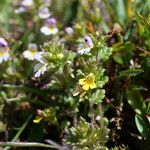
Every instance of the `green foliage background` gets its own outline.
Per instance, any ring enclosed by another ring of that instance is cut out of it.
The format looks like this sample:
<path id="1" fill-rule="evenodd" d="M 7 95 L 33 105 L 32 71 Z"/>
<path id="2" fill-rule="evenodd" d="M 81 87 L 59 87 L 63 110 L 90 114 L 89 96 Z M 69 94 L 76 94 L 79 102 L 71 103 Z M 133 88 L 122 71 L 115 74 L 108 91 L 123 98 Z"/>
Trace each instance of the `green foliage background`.
<path id="1" fill-rule="evenodd" d="M 89 150 L 93 149 L 97 150 L 106 149 L 139 149 L 146 150 L 150 149 L 150 97 L 149 93 L 150 89 L 150 27 L 150 4 L 149 0 L 57 0 L 51 0 L 50 11 L 57 21 L 57 25 L 59 29 L 59 33 L 53 36 L 45 36 L 40 33 L 40 27 L 43 25 L 44 21 L 38 18 L 37 13 L 38 8 L 43 4 L 43 0 L 34 0 L 34 8 L 22 14 L 15 14 L 14 9 L 19 8 L 19 1 L 4 0 L 0 0 L 0 36 L 5 38 L 9 43 L 11 59 L 0 64 L 0 140 L 0 144 L 5 150 L 14 147 L 29 147 L 34 143 L 30 142 L 36 142 L 37 146 L 61 149 L 61 148 L 78 150 L 82 149 Z M 45 58 L 48 63 L 48 69 L 46 73 L 38 78 L 34 78 L 34 74 L 33 69 L 36 63 L 35 61 L 29 61 L 23 58 L 22 52 L 26 50 L 29 43 L 36 43 L 40 52 L 43 48 L 46 53 Z M 78 90 L 79 79 L 83 78 L 91 72 L 95 74 L 97 88 L 87 92 Z M 93 42 L 94 46 L 90 55 L 77 55 L 77 47 L 85 35 L 89 35 Z M 44 113 L 42 121 L 38 124 L 33 123 L 39 109 Z M 74 33 L 71 37 L 65 32 L 65 28 L 69 26 L 73 27 Z M 46 144 L 40 145 L 46 140 Z M 76 97 L 73 95 L 79 92 Z M 71 66 L 66 62 L 71 62 Z M 64 55 L 61 58 L 59 54 Z"/>

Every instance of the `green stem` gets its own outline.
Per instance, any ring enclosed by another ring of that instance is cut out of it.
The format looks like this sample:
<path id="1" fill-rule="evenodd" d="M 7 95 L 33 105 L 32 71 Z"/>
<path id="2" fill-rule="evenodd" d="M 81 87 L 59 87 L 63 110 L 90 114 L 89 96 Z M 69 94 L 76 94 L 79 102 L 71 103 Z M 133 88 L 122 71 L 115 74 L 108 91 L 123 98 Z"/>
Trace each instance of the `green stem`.
<path id="1" fill-rule="evenodd" d="M 99 107 L 100 113 L 100 118 L 101 116 L 100 123 L 101 127 L 104 127 L 103 118 L 103 113 L 102 104 L 100 102 L 98 106 Z"/>
<path id="2" fill-rule="evenodd" d="M 7 99 L 7 102 L 14 102 L 23 101 L 21 97 L 13 97 L 15 98 L 11 98 Z"/>
<path id="3" fill-rule="evenodd" d="M 36 89 L 29 87 L 17 85 L 4 84 L 0 84 L 0 89 L 3 88 L 14 89 L 20 91 L 18 90 L 22 91 L 32 93 L 37 95 L 46 97 L 48 95 L 46 94 L 53 93 L 55 95 L 62 95 L 63 93 L 64 92 L 57 91 L 53 90 L 55 91 L 48 91 L 44 90 Z"/>
<path id="4" fill-rule="evenodd" d="M 31 93 L 38 95 L 43 95 L 44 97 L 45 94 L 45 90 L 44 92 L 37 89 L 34 89 L 29 87 L 14 85 L 4 84 L 2 85 L 1 86 L 1 87 L 6 88 L 12 89 L 19 90 Z"/>
<path id="5" fill-rule="evenodd" d="M 30 120 L 32 117 L 32 115 L 30 115 L 20 129 L 12 140 L 11 142 L 13 142 L 17 141 L 19 137 L 24 130 L 28 124 Z M 4 147 L 4 150 L 9 150 L 10 148 L 8 145 L 5 149 Z M 8 142 L 6 142 L 6 143 L 10 143 Z M 2 141 L 1 143 L 3 143 Z M 5 146 L 6 146 L 6 145 L 5 144 Z M 5 142 L 4 142 L 4 143 L 5 143 Z"/>
<path id="6" fill-rule="evenodd" d="M 41 143 L 31 142 L 0 142 L 0 146 L 9 146 L 9 150 L 11 146 L 12 147 L 42 147 L 49 148 L 58 149 L 54 146 L 50 145 Z M 3 149 L 6 150 L 6 149 L 7 148 Z"/>

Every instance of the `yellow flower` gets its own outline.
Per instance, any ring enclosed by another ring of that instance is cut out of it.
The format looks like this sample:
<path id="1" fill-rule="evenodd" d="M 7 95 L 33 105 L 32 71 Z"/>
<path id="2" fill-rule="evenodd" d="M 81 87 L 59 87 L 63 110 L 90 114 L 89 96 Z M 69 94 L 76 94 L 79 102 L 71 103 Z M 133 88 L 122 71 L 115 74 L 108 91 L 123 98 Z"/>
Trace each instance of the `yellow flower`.
<path id="1" fill-rule="evenodd" d="M 93 73 L 91 73 L 84 78 L 79 80 L 79 84 L 81 85 L 83 89 L 87 91 L 88 90 L 90 89 L 88 88 L 92 89 L 96 88 L 95 79 L 95 77 Z"/>
<path id="2" fill-rule="evenodd" d="M 35 123 L 40 123 L 40 122 L 43 118 L 40 116 L 36 116 L 36 118 L 32 121 Z"/>

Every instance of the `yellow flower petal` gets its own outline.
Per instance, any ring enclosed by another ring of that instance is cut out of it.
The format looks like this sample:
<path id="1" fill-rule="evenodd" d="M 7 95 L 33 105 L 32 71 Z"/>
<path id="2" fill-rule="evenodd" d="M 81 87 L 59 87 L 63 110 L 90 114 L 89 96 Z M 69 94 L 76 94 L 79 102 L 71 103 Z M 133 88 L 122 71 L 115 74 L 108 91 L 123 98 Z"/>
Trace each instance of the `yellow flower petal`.
<path id="1" fill-rule="evenodd" d="M 79 82 L 80 85 L 84 85 L 85 83 L 85 79 L 83 78 L 84 79 L 80 79 Z"/>
<path id="2" fill-rule="evenodd" d="M 89 90 L 90 85 L 88 84 L 84 84 L 82 88 L 87 91 L 88 90 Z"/>
<path id="3" fill-rule="evenodd" d="M 95 75 L 92 73 L 91 73 L 86 77 L 90 77 L 91 79 L 91 80 L 95 81 Z"/>
<path id="4" fill-rule="evenodd" d="M 89 90 L 89 88 L 92 89 L 96 88 L 96 85 L 94 81 L 95 81 L 95 77 L 93 73 L 90 73 L 90 74 L 86 76 L 86 77 L 79 80 L 79 83 L 85 91 Z"/>
<path id="5" fill-rule="evenodd" d="M 40 123 L 40 122 L 42 119 L 43 118 L 39 116 L 35 116 L 37 117 L 32 121 L 35 123 Z"/>
<path id="6" fill-rule="evenodd" d="M 92 89 L 96 88 L 96 84 L 94 83 L 90 85 L 91 90 Z"/>

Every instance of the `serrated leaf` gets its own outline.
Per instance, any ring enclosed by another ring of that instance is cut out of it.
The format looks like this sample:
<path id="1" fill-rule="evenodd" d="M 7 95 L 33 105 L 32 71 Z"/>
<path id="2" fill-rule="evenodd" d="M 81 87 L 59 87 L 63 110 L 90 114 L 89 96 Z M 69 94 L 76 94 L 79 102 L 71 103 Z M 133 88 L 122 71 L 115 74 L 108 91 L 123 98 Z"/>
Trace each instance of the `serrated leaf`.
<path id="1" fill-rule="evenodd" d="M 73 150 L 85 150 L 83 149 L 89 150 L 94 149 L 99 150 L 104 149 L 105 146 L 104 146 L 108 139 L 108 134 L 109 130 L 105 127 L 98 127 L 97 125 L 91 124 L 88 122 L 87 122 L 81 117 L 79 122 L 78 123 L 76 127 L 72 127 L 67 130 L 66 129 L 67 133 L 63 140 L 66 144 L 71 146 Z"/>
<path id="2" fill-rule="evenodd" d="M 141 134 L 143 137 L 148 138 L 149 134 L 149 130 L 146 124 L 142 118 L 138 115 L 136 115 L 135 118 L 135 122 L 138 130 Z"/>
<path id="3" fill-rule="evenodd" d="M 102 90 L 98 90 L 94 93 L 93 94 L 93 98 L 92 99 L 94 104 L 98 104 L 98 103 L 102 102 L 102 101 L 105 96 L 105 90 L 101 89 Z"/>

